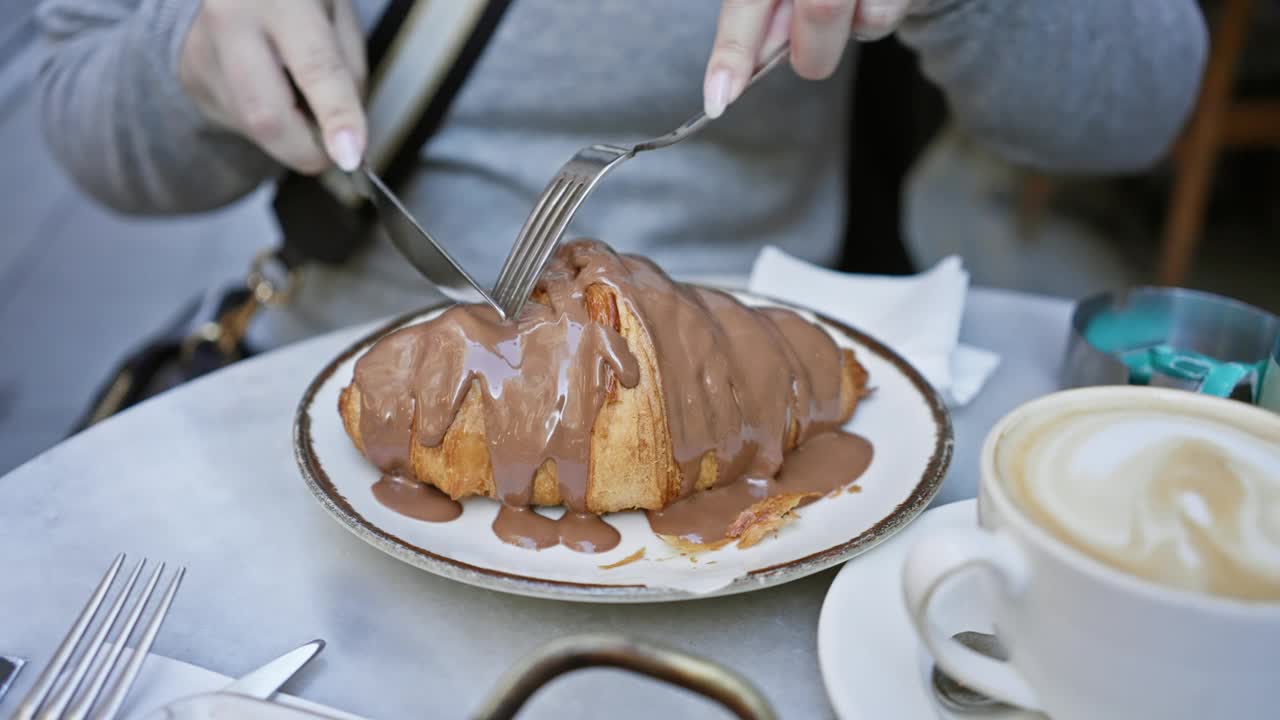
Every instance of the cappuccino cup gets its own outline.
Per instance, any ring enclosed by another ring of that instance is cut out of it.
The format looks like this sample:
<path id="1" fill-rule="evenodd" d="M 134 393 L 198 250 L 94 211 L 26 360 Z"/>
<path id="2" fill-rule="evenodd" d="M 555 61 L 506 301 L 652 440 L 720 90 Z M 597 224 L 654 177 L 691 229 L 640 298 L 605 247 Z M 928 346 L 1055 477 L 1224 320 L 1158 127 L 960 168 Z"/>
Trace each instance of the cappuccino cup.
<path id="1" fill-rule="evenodd" d="M 1059 392 L 1028 403 L 1003 418 L 988 435 L 982 451 L 977 527 L 940 530 L 925 536 L 911 548 L 904 566 L 903 587 L 909 617 L 938 666 L 960 682 L 1013 705 L 1046 713 L 1056 720 L 1089 719 L 1280 718 L 1280 442 L 1280 415 L 1235 401 L 1164 388 L 1105 386 Z M 954 592 L 938 593 L 952 579 L 969 572 L 987 573 L 994 592 L 982 596 L 996 633 L 1009 654 L 1006 662 L 980 654 L 953 639 L 931 619 L 934 604 L 967 601 Z"/>

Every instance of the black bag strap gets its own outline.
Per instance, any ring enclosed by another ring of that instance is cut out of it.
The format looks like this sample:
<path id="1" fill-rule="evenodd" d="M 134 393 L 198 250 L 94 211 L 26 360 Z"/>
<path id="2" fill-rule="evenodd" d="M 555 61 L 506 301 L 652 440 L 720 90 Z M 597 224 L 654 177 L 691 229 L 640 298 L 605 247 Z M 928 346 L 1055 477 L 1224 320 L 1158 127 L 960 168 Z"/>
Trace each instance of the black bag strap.
<path id="1" fill-rule="evenodd" d="M 383 172 L 383 179 L 397 190 L 411 175 L 420 150 L 439 129 L 452 103 L 487 46 L 512 0 L 489 0 L 470 34 L 438 88 L 431 102 L 426 105 L 399 150 Z"/>
<path id="2" fill-rule="evenodd" d="M 381 66 L 388 51 L 394 39 L 417 0 L 390 0 L 375 24 L 366 41 L 368 67 L 373 68 Z"/>
<path id="3" fill-rule="evenodd" d="M 289 271 L 310 263 L 341 265 L 357 253 L 370 240 L 373 215 L 368 204 L 337 192 L 330 178 L 289 172 L 278 182 L 272 206 L 280 228 L 282 240 L 274 255 Z M 426 102 L 417 105 L 417 115 L 396 147 L 392 148 L 382 175 L 391 186 L 398 189 L 411 175 L 421 148 L 439 129 L 453 102 L 498 26 L 512 0 L 487 0 L 476 18 L 465 41 L 453 56 L 448 69 Z M 390 0 L 368 38 L 366 48 L 373 78 L 399 60 L 397 50 L 403 45 L 402 34 L 414 30 L 406 25 L 414 12 L 422 12 L 427 2 L 453 2 L 457 0 Z"/>

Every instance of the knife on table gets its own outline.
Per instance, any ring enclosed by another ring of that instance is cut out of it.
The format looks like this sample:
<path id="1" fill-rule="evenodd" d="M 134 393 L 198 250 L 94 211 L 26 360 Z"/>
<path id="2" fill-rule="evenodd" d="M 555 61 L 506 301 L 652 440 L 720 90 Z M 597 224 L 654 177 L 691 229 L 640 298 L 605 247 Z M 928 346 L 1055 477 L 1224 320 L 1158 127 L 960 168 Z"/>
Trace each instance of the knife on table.
<path id="1" fill-rule="evenodd" d="M 319 638 L 297 648 L 277 658 L 241 677 L 222 689 L 221 692 L 247 696 L 264 700 L 268 700 L 277 690 L 324 648 L 325 642 Z"/>
<path id="2" fill-rule="evenodd" d="M 212 712 L 216 709 L 194 701 L 202 698 L 221 697 L 230 698 L 233 706 L 246 705 L 238 699 L 251 699 L 255 701 L 252 705 L 270 706 L 274 704 L 266 702 L 284 684 L 324 648 L 324 640 L 317 639 L 292 650 L 237 679 L 217 692 L 183 699 L 170 704 L 148 715 L 146 720 L 168 720 L 224 717 L 240 717 L 236 714 L 220 715 L 227 710 Z"/>

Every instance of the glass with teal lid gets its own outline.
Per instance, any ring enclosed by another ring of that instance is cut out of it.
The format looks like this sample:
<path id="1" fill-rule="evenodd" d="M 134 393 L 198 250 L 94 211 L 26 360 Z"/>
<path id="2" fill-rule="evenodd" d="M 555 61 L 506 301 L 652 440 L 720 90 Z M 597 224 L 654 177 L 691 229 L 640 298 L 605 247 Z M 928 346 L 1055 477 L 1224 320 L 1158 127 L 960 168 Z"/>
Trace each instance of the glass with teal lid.
<path id="1" fill-rule="evenodd" d="M 1224 296 L 1181 288 L 1143 287 L 1089 297 L 1076 305 L 1061 373 L 1064 387 L 1118 384 L 1147 385 L 1177 388 L 1264 405 L 1280 412 L 1280 370 L 1273 370 L 1279 362 L 1280 318 L 1259 308 Z"/>

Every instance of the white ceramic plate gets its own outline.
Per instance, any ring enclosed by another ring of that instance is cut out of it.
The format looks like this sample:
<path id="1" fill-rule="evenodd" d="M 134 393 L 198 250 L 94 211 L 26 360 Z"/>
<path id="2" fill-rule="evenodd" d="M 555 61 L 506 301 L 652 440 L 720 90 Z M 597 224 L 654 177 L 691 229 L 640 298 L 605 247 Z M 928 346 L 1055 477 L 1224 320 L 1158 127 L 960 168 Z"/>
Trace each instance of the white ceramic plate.
<path id="1" fill-rule="evenodd" d="M 1034 720 L 1045 716 L 1005 707 L 986 713 L 953 714 L 935 701 L 932 686 L 932 662 L 923 644 L 919 641 L 905 609 L 901 587 L 901 572 L 907 551 L 920 536 L 938 528 L 971 527 L 976 524 L 976 500 L 967 500 L 931 509 L 907 529 L 869 555 L 847 565 L 839 572 L 823 603 L 818 627 L 818 650 L 821 673 L 833 706 L 841 720 L 930 720 Z M 934 619 L 950 632 L 969 630 L 991 633 L 991 623 L 985 610 L 990 592 L 981 574 L 958 576 L 935 605 Z"/>
<path id="2" fill-rule="evenodd" d="M 534 596 L 601 602 L 644 602 L 678 600 L 754 590 L 803 577 L 839 563 L 876 545 L 915 517 L 937 492 L 951 456 L 952 436 L 948 412 L 928 383 L 899 356 L 866 335 L 828 319 L 801 310 L 825 328 L 840 346 L 854 348 L 876 391 L 862 402 L 846 429 L 869 438 L 875 447 L 874 461 L 858 483 L 862 491 L 826 498 L 803 509 L 801 517 L 758 545 L 744 551 L 732 546 L 692 558 L 678 554 L 653 534 L 641 513 L 616 513 L 607 517 L 623 537 L 618 547 L 606 554 L 586 555 L 559 546 L 536 552 L 500 543 L 490 529 L 499 505 L 485 498 L 466 499 L 461 518 L 438 524 L 408 519 L 381 506 L 369 490 L 380 473 L 357 452 L 344 430 L 337 409 L 339 391 L 351 381 L 355 361 L 378 337 L 395 328 L 432 317 L 443 310 L 441 306 L 402 318 L 373 333 L 344 351 L 317 376 L 303 397 L 295 421 L 295 451 L 303 476 L 321 504 L 358 537 L 410 564 L 459 581 L 496 590 Z M 643 546 L 645 558 L 611 570 L 600 568 L 634 554 Z M 742 301 L 758 305 L 783 305 L 743 293 L 735 293 Z"/>

